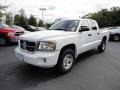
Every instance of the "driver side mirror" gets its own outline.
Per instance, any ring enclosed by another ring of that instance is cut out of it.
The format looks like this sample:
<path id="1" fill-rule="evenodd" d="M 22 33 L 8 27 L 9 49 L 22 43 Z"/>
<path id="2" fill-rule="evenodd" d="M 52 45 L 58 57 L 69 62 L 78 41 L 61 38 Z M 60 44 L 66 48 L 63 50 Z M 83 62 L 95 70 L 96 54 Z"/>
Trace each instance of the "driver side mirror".
<path id="1" fill-rule="evenodd" d="M 79 30 L 80 32 L 89 31 L 90 29 L 86 26 L 81 26 L 81 29 Z"/>

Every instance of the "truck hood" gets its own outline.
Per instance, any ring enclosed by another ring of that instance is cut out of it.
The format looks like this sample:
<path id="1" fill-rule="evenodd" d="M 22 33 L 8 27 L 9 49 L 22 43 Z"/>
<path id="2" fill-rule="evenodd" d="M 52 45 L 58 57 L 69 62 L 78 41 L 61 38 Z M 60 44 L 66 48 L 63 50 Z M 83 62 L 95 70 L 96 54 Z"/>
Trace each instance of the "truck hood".
<path id="1" fill-rule="evenodd" d="M 75 35 L 75 32 L 59 31 L 60 30 L 44 30 L 45 31 L 30 32 L 32 33 L 22 35 L 21 34 L 20 39 L 31 41 L 37 41 L 50 38 L 63 36 L 74 35 Z"/>

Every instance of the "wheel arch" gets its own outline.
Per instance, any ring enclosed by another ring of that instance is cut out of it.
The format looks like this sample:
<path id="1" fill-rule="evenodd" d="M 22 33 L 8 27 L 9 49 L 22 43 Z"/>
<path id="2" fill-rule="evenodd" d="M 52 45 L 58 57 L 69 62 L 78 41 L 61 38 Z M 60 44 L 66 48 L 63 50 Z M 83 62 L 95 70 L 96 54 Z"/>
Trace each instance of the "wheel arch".
<path id="1" fill-rule="evenodd" d="M 120 33 L 116 33 L 113 35 L 120 35 Z"/>
<path id="2" fill-rule="evenodd" d="M 103 40 L 107 40 L 108 39 L 107 36 L 105 36 L 101 39 Z"/>
<path id="3" fill-rule="evenodd" d="M 75 53 L 75 57 L 76 55 L 76 50 L 77 52 L 76 47 L 76 45 L 72 43 L 73 44 L 70 44 L 66 45 L 61 48 L 59 56 L 61 55 L 64 50 L 68 48 L 72 49 Z"/>
<path id="4" fill-rule="evenodd" d="M 0 38 L 3 38 L 5 41 L 4 45 L 6 45 L 8 43 L 8 39 L 7 38 L 4 34 L 0 34 Z"/>
<path id="5" fill-rule="evenodd" d="M 6 35 L 2 34 L 0 34 L 0 38 L 1 37 L 7 38 Z"/>

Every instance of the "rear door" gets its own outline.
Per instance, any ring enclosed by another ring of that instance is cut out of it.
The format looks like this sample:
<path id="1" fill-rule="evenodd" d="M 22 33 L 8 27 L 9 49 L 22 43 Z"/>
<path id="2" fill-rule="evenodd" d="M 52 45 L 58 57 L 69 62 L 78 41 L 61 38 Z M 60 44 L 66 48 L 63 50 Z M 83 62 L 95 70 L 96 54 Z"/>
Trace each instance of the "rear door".
<path id="1" fill-rule="evenodd" d="M 90 24 L 91 31 L 92 37 L 91 36 L 92 40 L 91 38 L 92 44 L 91 42 L 92 47 L 90 48 L 93 48 L 99 45 L 101 41 L 100 38 L 100 36 L 101 32 L 100 34 L 101 30 L 100 32 L 97 22 L 96 24 L 96 21 L 92 20 L 89 20 Z"/>

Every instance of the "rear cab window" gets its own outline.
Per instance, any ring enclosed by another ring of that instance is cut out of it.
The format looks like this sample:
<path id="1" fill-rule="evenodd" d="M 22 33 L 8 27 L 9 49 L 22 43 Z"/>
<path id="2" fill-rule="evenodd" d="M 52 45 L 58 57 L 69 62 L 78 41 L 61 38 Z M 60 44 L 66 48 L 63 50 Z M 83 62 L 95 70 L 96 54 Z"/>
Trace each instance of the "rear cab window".
<path id="1" fill-rule="evenodd" d="M 90 32 L 90 25 L 88 20 L 83 20 L 81 23 L 81 28 L 84 27 L 88 28 Z"/>
<path id="2" fill-rule="evenodd" d="M 98 30 L 98 28 L 97 24 L 94 20 L 90 20 L 90 24 L 91 30 Z"/>

